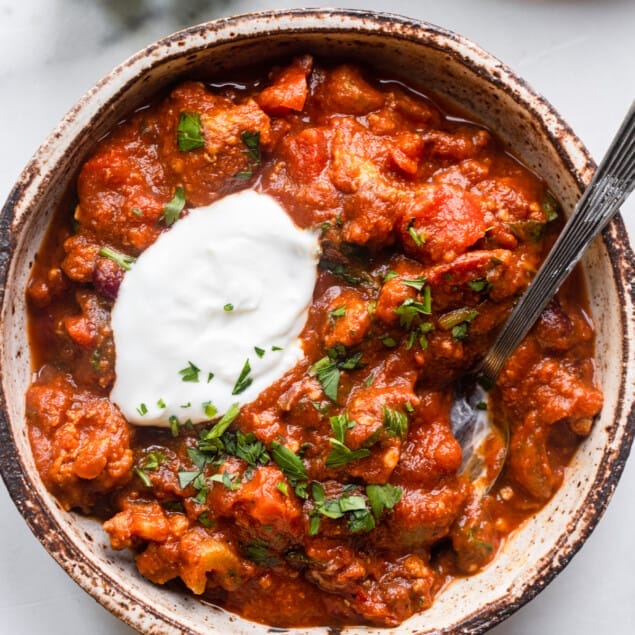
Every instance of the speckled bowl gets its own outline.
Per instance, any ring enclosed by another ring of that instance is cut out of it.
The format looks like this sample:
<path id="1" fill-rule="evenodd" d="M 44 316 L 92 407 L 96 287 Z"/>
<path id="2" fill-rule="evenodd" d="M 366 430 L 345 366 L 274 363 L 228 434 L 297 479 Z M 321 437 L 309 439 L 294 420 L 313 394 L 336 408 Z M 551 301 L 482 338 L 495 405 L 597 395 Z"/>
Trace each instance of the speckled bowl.
<path id="1" fill-rule="evenodd" d="M 112 552 L 98 523 L 62 510 L 44 488 L 35 467 L 25 429 L 23 396 L 31 375 L 24 292 L 30 268 L 52 213 L 96 141 L 122 117 L 179 78 L 204 73 L 210 76 L 256 62 L 263 64 L 304 51 L 362 61 L 390 75 L 400 74 L 456 102 L 497 133 L 514 152 L 544 177 L 569 212 L 595 169 L 587 151 L 550 105 L 500 62 L 463 37 L 431 25 L 389 15 L 340 10 L 301 10 L 247 15 L 196 26 L 151 45 L 115 69 L 78 102 L 36 154 L 11 193 L 0 218 L 0 272 L 2 295 L 0 362 L 2 368 L 0 430 L 0 468 L 9 491 L 32 531 L 75 581 L 121 619 L 146 634 L 266 633 L 268 629 L 177 593 L 154 586 L 139 576 L 129 554 Z M 546 507 L 512 536 L 493 564 L 477 576 L 455 582 L 442 592 L 431 609 L 410 619 L 392 632 L 478 634 L 500 622 L 537 594 L 568 562 L 595 527 L 617 483 L 632 442 L 635 425 L 633 398 L 635 384 L 633 260 L 623 223 L 618 216 L 583 259 L 597 331 L 598 377 L 606 396 L 602 415 L 570 466 L 563 486 Z M 351 628 L 347 632 L 386 633 L 378 629 Z M 324 634 L 324 628 L 296 630 Z"/>

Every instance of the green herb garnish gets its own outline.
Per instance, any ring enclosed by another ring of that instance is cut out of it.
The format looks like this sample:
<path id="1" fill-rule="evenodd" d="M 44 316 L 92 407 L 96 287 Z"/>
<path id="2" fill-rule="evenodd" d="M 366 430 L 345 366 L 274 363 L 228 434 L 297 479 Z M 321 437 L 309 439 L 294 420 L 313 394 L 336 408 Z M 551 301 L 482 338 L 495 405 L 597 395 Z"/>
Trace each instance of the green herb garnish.
<path id="1" fill-rule="evenodd" d="M 274 461 L 293 486 L 300 481 L 305 481 L 309 478 L 306 469 L 300 458 L 291 450 L 278 442 L 274 441 L 271 445 L 271 454 Z"/>
<path id="2" fill-rule="evenodd" d="M 407 416 L 403 413 L 394 409 L 384 406 L 383 411 L 383 424 L 388 433 L 401 439 L 405 439 L 408 431 L 408 421 Z"/>
<path id="3" fill-rule="evenodd" d="M 404 285 L 415 289 L 418 291 L 422 290 L 427 280 L 425 274 L 419 277 L 414 279 L 402 279 L 401 282 Z"/>
<path id="4" fill-rule="evenodd" d="M 236 395 L 241 393 L 245 391 L 253 382 L 253 378 L 249 376 L 251 369 L 249 359 L 247 359 L 244 364 L 239 376 L 234 387 L 232 391 L 232 395 Z"/>
<path id="5" fill-rule="evenodd" d="M 332 447 L 332 448 L 326 460 L 326 467 L 329 469 L 333 469 L 342 467 L 350 462 L 364 458 L 371 455 L 370 450 L 363 448 L 352 450 L 335 438 L 330 438 L 329 441 Z"/>
<path id="6" fill-rule="evenodd" d="M 431 293 L 429 285 L 424 287 L 424 296 L 423 303 L 412 298 L 408 298 L 398 307 L 393 312 L 399 316 L 400 325 L 408 329 L 412 327 L 415 318 L 421 315 L 431 315 Z"/>
<path id="7" fill-rule="evenodd" d="M 185 191 L 183 187 L 178 186 L 173 197 L 166 205 L 163 211 L 162 218 L 167 226 L 171 226 L 179 217 L 185 206 Z"/>
<path id="8" fill-rule="evenodd" d="M 136 258 L 125 254 L 107 246 L 101 248 L 98 252 L 100 256 L 110 259 L 127 271 L 131 270 L 131 265 L 136 262 Z"/>
<path id="9" fill-rule="evenodd" d="M 178 371 L 179 375 L 181 375 L 182 382 L 191 382 L 195 383 L 199 382 L 199 377 L 200 369 L 190 361 L 188 361 L 188 366 Z"/>
<path id="10" fill-rule="evenodd" d="M 241 408 L 238 403 L 234 403 L 230 407 L 216 424 L 210 429 L 201 434 L 201 440 L 208 441 L 215 439 L 219 439 L 231 424 L 237 417 Z"/>
<path id="11" fill-rule="evenodd" d="M 384 511 L 391 511 L 397 503 L 401 500 L 403 493 L 402 489 L 388 484 L 383 485 L 370 485 L 366 486 L 366 494 L 369 500 L 372 513 L 376 520 L 379 520 Z"/>
<path id="12" fill-rule="evenodd" d="M 142 416 L 146 415 L 148 413 L 148 409 L 145 403 L 141 403 L 136 409 L 139 415 Z"/>
<path id="13" fill-rule="evenodd" d="M 205 146 L 205 140 L 203 134 L 203 127 L 200 115 L 196 113 L 181 112 L 177 129 L 177 144 L 180 151 L 185 152 L 191 151 Z"/>
<path id="14" fill-rule="evenodd" d="M 218 411 L 211 401 L 207 401 L 207 402 L 202 403 L 202 406 L 205 414 L 209 419 L 213 419 L 216 415 Z"/>
<path id="15" fill-rule="evenodd" d="M 134 466 L 133 471 L 138 477 L 142 482 L 144 486 L 149 487 L 149 488 L 154 486 L 148 474 L 144 470 Z"/>
<path id="16" fill-rule="evenodd" d="M 336 318 L 345 316 L 346 312 L 346 307 L 347 306 L 343 305 L 331 311 L 329 314 L 331 318 Z"/>
<path id="17" fill-rule="evenodd" d="M 407 230 L 408 233 L 417 247 L 421 247 L 425 242 L 426 238 L 424 233 L 419 233 L 414 227 L 414 219 L 411 219 L 408 225 Z"/>

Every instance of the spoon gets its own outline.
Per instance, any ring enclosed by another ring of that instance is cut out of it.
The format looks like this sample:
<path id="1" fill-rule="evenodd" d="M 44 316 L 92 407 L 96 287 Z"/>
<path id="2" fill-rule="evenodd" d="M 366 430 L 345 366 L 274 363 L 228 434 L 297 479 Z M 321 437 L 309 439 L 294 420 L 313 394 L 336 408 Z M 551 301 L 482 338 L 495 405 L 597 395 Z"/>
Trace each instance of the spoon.
<path id="1" fill-rule="evenodd" d="M 499 374 L 507 359 L 525 336 L 593 240 L 601 231 L 635 187 L 635 102 L 633 102 L 622 124 L 594 175 L 547 257 L 527 290 L 517 303 L 493 344 L 480 363 L 463 377 L 456 387 L 454 401 L 451 411 L 452 430 L 463 451 L 463 462 L 461 471 L 466 473 L 481 493 L 486 494 L 497 480 L 505 461 L 509 440 L 508 426 L 503 422 L 494 422 L 485 409 L 487 402 L 486 389 L 494 385 Z M 498 444 L 495 466 L 488 470 L 482 456 L 487 442 Z"/>

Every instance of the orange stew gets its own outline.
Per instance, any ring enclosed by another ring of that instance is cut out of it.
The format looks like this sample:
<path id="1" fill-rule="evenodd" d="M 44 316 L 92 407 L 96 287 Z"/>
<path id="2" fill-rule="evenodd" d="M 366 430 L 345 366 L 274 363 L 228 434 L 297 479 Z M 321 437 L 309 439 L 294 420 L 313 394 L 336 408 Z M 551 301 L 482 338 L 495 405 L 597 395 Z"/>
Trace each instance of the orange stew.
<path id="1" fill-rule="evenodd" d="M 542 181 L 506 152 L 491 132 L 445 110 L 429 98 L 395 80 L 374 78 L 356 66 L 318 63 L 307 55 L 245 82 L 185 82 L 120 125 L 98 144 L 78 175 L 74 216 L 61 209 L 37 258 L 27 292 L 35 378 L 26 396 L 31 444 L 42 479 L 63 506 L 100 517 L 115 549 L 133 549 L 139 571 L 155 584 L 182 583 L 191 592 L 250 619 L 276 626 L 368 624 L 391 626 L 430 606 L 436 593 L 453 577 L 476 573 L 493 559 L 506 535 L 555 494 L 571 456 L 602 406 L 602 394 L 594 387 L 593 328 L 585 312 L 581 281 L 574 275 L 506 365 L 491 395 L 490 415 L 510 427 L 509 453 L 502 474 L 490 494 L 480 496 L 461 469 L 462 453 L 449 425 L 453 382 L 482 355 L 532 277 L 559 228 L 558 207 Z M 222 435 L 212 433 L 218 420 L 166 429 L 132 427 L 109 399 L 116 356 L 109 316 L 125 271 L 123 256 L 137 256 L 169 228 L 164 211 L 179 190 L 185 195 L 184 215 L 225 195 L 249 187 L 276 197 L 299 227 L 320 230 L 321 255 L 318 278 L 302 339 L 306 357 L 240 412 Z M 183 138 L 183 117 L 193 125 L 193 139 Z M 494 465 L 500 447 L 484 454 Z"/>

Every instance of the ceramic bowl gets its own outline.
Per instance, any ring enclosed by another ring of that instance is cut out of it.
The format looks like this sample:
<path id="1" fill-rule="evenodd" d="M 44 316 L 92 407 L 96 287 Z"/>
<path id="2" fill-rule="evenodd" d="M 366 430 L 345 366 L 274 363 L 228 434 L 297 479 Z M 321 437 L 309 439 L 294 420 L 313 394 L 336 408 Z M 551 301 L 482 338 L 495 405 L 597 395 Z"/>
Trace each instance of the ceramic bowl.
<path id="1" fill-rule="evenodd" d="M 456 103 L 495 132 L 525 163 L 542 175 L 569 213 L 595 168 L 588 152 L 551 106 L 499 61 L 463 37 L 434 26 L 391 15 L 339 10 L 300 10 L 247 15 L 208 23 L 182 31 L 151 45 L 115 69 L 78 102 L 36 154 L 19 179 L 3 209 L 0 222 L 0 278 L 2 293 L 0 356 L 1 369 L 0 466 L 9 492 L 33 532 L 72 578 L 114 614 L 145 634 L 264 633 L 269 630 L 179 593 L 150 584 L 137 573 L 130 555 L 112 552 L 98 522 L 62 510 L 44 488 L 35 467 L 25 429 L 24 394 L 31 377 L 24 291 L 34 258 L 50 218 L 96 141 L 116 122 L 176 80 L 193 74 L 210 76 L 256 63 L 265 65 L 301 52 L 360 61 L 390 75 L 401 75 Z M 605 395 L 605 406 L 591 436 L 585 441 L 569 467 L 563 486 L 542 511 L 513 534 L 492 565 L 476 576 L 455 581 L 440 594 L 431 609 L 404 622 L 397 633 L 481 633 L 508 616 L 538 593 L 568 562 L 595 527 L 617 483 L 632 442 L 635 425 L 633 402 L 635 371 L 632 257 L 623 223 L 618 216 L 586 255 L 583 265 L 597 331 L 597 375 Z M 371 628 L 349 630 L 368 634 L 386 632 Z M 296 630 L 324 634 L 325 628 Z"/>

